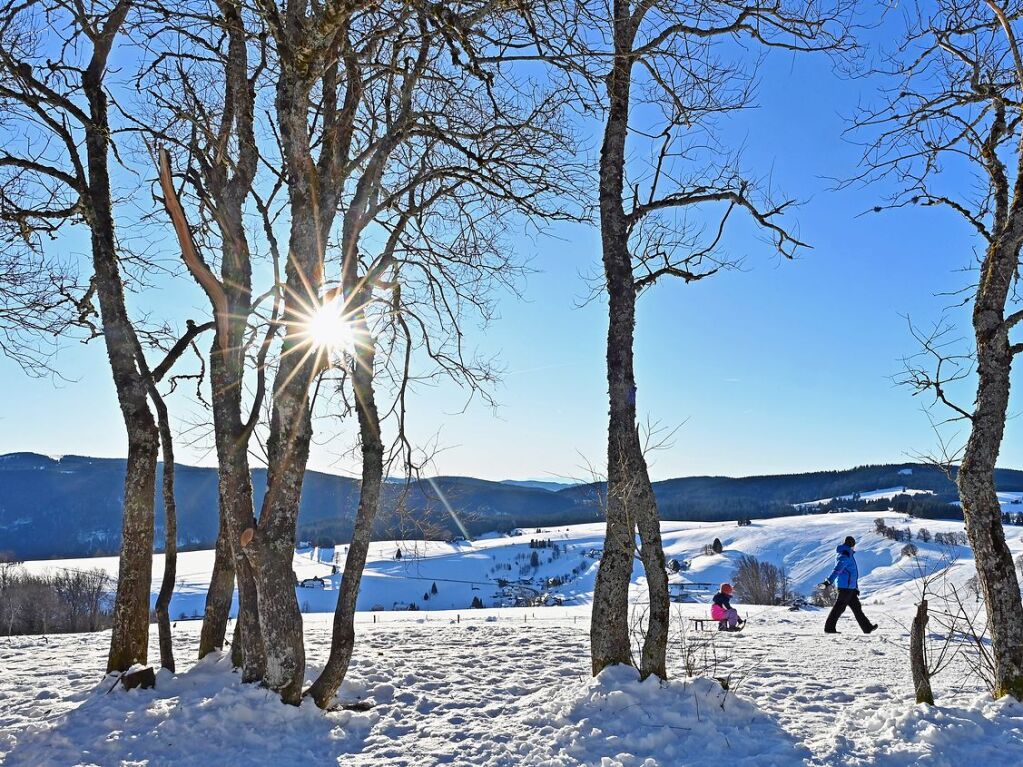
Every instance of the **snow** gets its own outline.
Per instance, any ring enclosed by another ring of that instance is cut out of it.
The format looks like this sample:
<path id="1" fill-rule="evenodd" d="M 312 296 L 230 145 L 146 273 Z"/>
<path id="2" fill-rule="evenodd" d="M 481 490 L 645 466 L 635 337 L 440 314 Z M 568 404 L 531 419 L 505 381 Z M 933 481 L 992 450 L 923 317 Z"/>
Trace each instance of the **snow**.
<path id="1" fill-rule="evenodd" d="M 909 707 L 886 706 L 865 719 L 853 719 L 847 715 L 842 718 L 847 727 L 845 753 L 841 754 L 843 763 L 851 765 L 876 763 L 880 761 L 892 765 L 927 765 L 931 767 L 961 767 L 967 759 L 977 764 L 1018 764 L 1023 747 L 1023 705 L 1013 699 L 992 700 L 986 695 L 975 696 L 965 706 L 941 706 L 932 708 L 925 705 Z M 969 743 L 968 752 L 962 747 Z"/>
<path id="2" fill-rule="evenodd" d="M 998 492 L 997 495 L 1003 512 L 1009 512 L 1014 514 L 1023 511 L 1023 492 Z"/>
<path id="3" fill-rule="evenodd" d="M 745 553 L 785 567 L 796 591 L 809 594 L 833 568 L 835 548 L 848 534 L 858 539 L 857 556 L 861 575 L 881 601 L 905 603 L 918 597 L 920 575 L 941 566 L 945 557 L 956 557 L 950 576 L 961 585 L 975 573 L 970 549 L 914 541 L 921 555 L 914 560 L 901 557 L 902 544 L 874 534 L 874 520 L 879 517 L 896 528 L 927 529 L 932 533 L 962 531 L 962 522 L 913 519 L 901 514 L 877 511 L 795 516 L 756 521 L 744 528 L 733 523 L 664 522 L 662 526 L 666 558 L 691 561 L 692 569 L 682 575 L 686 581 L 716 584 L 729 579 L 737 560 Z M 516 536 L 486 536 L 471 542 L 383 541 L 372 543 L 358 601 L 358 610 L 394 609 L 414 603 L 424 610 L 467 609 L 477 595 L 487 607 L 503 605 L 498 579 L 528 584 L 533 593 L 559 593 L 567 604 L 588 605 L 599 561 L 585 554 L 603 546 L 603 527 L 600 523 L 527 530 Z M 317 576 L 326 580 L 326 588 L 296 588 L 299 603 L 304 613 L 333 612 L 341 576 L 332 573 L 332 561 L 343 565 L 346 547 L 313 548 L 296 551 L 293 568 L 299 581 Z M 178 555 L 177 582 L 170 609 L 173 619 L 201 617 L 213 562 L 213 550 L 183 552 Z M 25 562 L 26 570 L 39 573 L 65 568 L 81 570 L 100 567 L 116 578 L 118 557 L 91 558 Z M 153 557 L 153 604 L 162 579 L 163 555 Z M 722 555 L 704 555 L 701 550 L 716 537 L 725 545 Z M 530 549 L 531 539 L 556 542 L 561 552 L 557 557 L 551 549 Z M 1023 541 L 1008 526 L 1009 542 L 1015 556 L 1023 552 Z M 547 589 L 543 581 L 554 576 L 571 576 L 565 584 Z M 532 551 L 538 553 L 539 568 L 528 567 Z M 643 583 L 637 567 L 636 594 L 642 593 Z M 399 547 L 404 555 L 398 561 L 394 556 Z M 430 592 L 434 582 L 439 587 L 436 596 Z"/>
<path id="4" fill-rule="evenodd" d="M 1019 492 L 997 491 L 997 495 L 1000 507 L 1003 513 L 1009 513 L 1014 515 L 1023 511 L 1023 492 Z M 960 502 L 957 500 L 952 502 L 952 505 L 959 506 Z"/>
<path id="5" fill-rule="evenodd" d="M 178 623 L 175 638 L 181 673 L 159 672 L 156 689 L 125 692 L 101 676 L 109 634 L 14 638 L 0 645 L 0 761 L 7 767 L 64 767 L 68 765 L 203 766 L 245 764 L 328 764 L 385 767 L 438 765 L 648 767 L 687 765 L 907 765 L 1018 764 L 1023 758 L 1023 705 L 984 697 L 960 661 L 934 681 L 938 707 L 914 706 L 905 643 L 910 609 L 868 605 L 866 609 L 882 628 L 868 638 L 854 632 L 851 618 L 843 618 L 845 633 L 825 639 L 819 632 L 824 612 L 749 607 L 750 627 L 740 634 L 689 635 L 687 641 L 712 641 L 722 664 L 707 674 L 732 676 L 733 690 L 727 694 L 709 678 L 685 679 L 680 648 L 683 617 L 703 613 L 702 605 L 675 605 L 668 683 L 640 682 L 630 669 L 611 669 L 595 679 L 589 677 L 587 609 L 578 607 L 531 611 L 498 610 L 446 613 L 359 615 L 354 663 L 340 695 L 341 703 L 371 702 L 369 711 L 341 710 L 324 714 L 310 705 L 284 707 L 266 690 L 241 684 L 224 657 L 193 663 L 200 623 Z M 328 616 L 306 616 L 310 681 L 327 656 L 330 628 Z"/>
<path id="6" fill-rule="evenodd" d="M 908 488 L 900 486 L 867 491 L 794 504 L 794 508 L 801 509 L 826 504 L 836 501 L 859 500 L 865 502 L 869 502 L 881 500 L 889 500 L 899 495 L 934 495 L 933 491 L 929 490 Z"/>
<path id="7" fill-rule="evenodd" d="M 674 764 L 682 760 L 708 764 L 723 760 L 732 765 L 761 764 L 790 759 L 795 755 L 809 756 L 809 752 L 780 730 L 776 721 L 747 701 L 723 690 L 719 683 L 705 678 L 660 682 L 653 677 L 641 682 L 635 668 L 613 666 L 594 678 L 578 680 L 553 692 L 540 691 L 526 705 L 533 710 L 522 723 L 522 730 L 532 733 L 530 739 L 521 739 L 509 749 L 521 758 L 517 763 L 566 767 L 582 764 Z"/>
<path id="8" fill-rule="evenodd" d="M 905 765 L 1019 764 L 1023 759 L 1023 705 L 989 700 L 962 653 L 934 682 L 938 707 L 914 705 L 906 646 L 920 574 L 958 557 L 948 572 L 952 582 L 963 582 L 974 573 L 969 550 L 919 542 L 920 558 L 901 558 L 901 546 L 873 532 L 875 516 L 893 527 L 961 532 L 962 522 L 910 520 L 902 515 L 875 512 L 801 516 L 759 521 L 741 528 L 732 523 L 664 523 L 666 556 L 692 561 L 683 577 L 693 582 L 726 580 L 737 558 L 746 553 L 786 566 L 797 590 L 807 591 L 831 571 L 835 545 L 850 533 L 856 537 L 865 612 L 882 628 L 864 637 L 847 614 L 836 637 L 822 635 L 823 610 L 737 605 L 750 624 L 740 635 L 692 632 L 687 618 L 706 615 L 709 594 L 697 594 L 698 604 L 673 604 L 668 683 L 638 679 L 634 671 L 620 667 L 591 678 L 588 653 L 589 605 L 597 560 L 585 554 L 603 543 L 601 525 L 579 525 L 462 543 L 388 542 L 374 543 L 360 606 L 410 599 L 430 611 L 359 612 L 355 656 L 338 702 L 372 704 L 368 710 L 319 711 L 312 706 L 284 707 L 266 690 L 241 684 L 224 657 L 194 662 L 201 622 L 179 620 L 173 628 L 179 673 L 159 672 L 156 689 L 125 692 L 102 675 L 110 634 L 0 638 L 0 764 L 10 767 L 320 764 L 391 767 L 420 765 L 650 767 L 712 764 L 901 767 Z M 490 605 L 495 566 L 521 563 L 534 550 L 543 558 L 536 579 L 585 562 L 586 568 L 557 591 L 572 599 L 568 607 L 467 610 L 476 593 Z M 329 575 L 333 551 L 308 549 L 295 554 L 300 578 L 325 573 L 331 588 L 297 592 L 321 613 L 333 608 L 337 578 Z M 178 562 L 184 589 L 175 606 L 201 609 L 201 593 L 212 559 L 210 552 L 188 552 Z M 310 683 L 329 652 L 331 615 L 307 613 L 304 617 Z M 28 563 L 30 569 L 99 565 L 116 570 L 116 559 Z M 632 595 L 636 615 L 643 613 L 646 586 L 637 566 Z M 530 538 L 555 540 L 564 552 L 548 563 L 550 549 L 530 549 Z M 720 556 L 700 553 L 717 536 L 725 546 Z M 1016 528 L 1008 528 L 1014 555 L 1023 550 Z M 693 679 L 686 675 L 687 657 L 701 667 Z M 421 602 L 434 579 L 439 593 Z M 727 694 L 713 677 L 729 679 Z M 392 558 L 397 544 L 405 551 L 402 560 Z M 157 652 L 154 626 L 149 650 Z"/>

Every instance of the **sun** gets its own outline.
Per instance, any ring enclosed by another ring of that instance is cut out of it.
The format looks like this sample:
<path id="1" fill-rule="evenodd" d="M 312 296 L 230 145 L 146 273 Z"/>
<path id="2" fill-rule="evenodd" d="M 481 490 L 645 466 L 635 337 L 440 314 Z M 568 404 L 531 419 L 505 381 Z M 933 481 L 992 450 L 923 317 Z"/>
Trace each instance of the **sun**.
<path id="1" fill-rule="evenodd" d="M 354 346 L 354 334 L 351 325 L 345 317 L 340 301 L 334 299 L 317 306 L 304 323 L 304 333 L 314 348 L 328 352 L 350 352 Z"/>

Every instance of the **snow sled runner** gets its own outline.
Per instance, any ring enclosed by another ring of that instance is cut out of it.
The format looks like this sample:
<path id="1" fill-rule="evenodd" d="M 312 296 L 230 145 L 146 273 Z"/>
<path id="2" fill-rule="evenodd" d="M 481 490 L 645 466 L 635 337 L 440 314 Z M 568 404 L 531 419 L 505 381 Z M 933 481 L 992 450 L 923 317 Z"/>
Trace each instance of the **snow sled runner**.
<path id="1" fill-rule="evenodd" d="M 718 631 L 730 633 L 739 633 L 747 626 L 747 620 L 741 618 L 738 624 L 735 628 L 727 628 L 727 623 L 723 621 L 718 622 Z"/>

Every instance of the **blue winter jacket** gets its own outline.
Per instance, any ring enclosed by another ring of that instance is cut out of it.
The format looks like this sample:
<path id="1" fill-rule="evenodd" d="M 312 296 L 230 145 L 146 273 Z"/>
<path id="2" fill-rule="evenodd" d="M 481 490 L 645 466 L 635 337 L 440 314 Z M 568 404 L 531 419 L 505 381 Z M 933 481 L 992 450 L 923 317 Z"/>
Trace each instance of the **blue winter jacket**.
<path id="1" fill-rule="evenodd" d="M 849 546 L 842 544 L 837 547 L 838 556 L 836 565 L 830 576 L 826 579 L 828 583 L 834 583 L 840 589 L 858 589 L 858 570 L 853 550 Z"/>

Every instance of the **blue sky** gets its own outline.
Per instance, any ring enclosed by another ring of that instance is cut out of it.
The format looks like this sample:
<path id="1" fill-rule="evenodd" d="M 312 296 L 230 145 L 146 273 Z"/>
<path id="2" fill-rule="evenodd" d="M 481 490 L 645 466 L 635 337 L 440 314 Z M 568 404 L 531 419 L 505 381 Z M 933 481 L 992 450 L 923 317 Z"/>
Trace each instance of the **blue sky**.
<path id="1" fill-rule="evenodd" d="M 836 191 L 833 179 L 855 176 L 861 152 L 843 133 L 857 103 L 875 99 L 875 81 L 838 78 L 823 58 L 771 56 L 760 74 L 759 106 L 730 121 L 722 139 L 744 147 L 744 165 L 803 203 L 791 216 L 802 238 L 814 246 L 794 261 L 782 261 L 745 226 L 728 243 L 730 255 L 746 256 L 743 267 L 693 285 L 665 282 L 641 297 L 636 340 L 639 409 L 643 416 L 677 430 L 671 445 L 650 457 L 654 478 L 702 474 L 740 475 L 807 471 L 905 459 L 937 445 L 918 398 L 891 380 L 902 369 L 901 358 L 917 350 L 903 315 L 923 325 L 937 320 L 954 300 L 941 294 L 969 284 L 976 242 L 953 215 L 934 208 L 863 214 L 892 190 L 886 183 Z M 600 299 L 579 307 L 588 290 L 584 277 L 600 270 L 599 240 L 594 226 L 564 225 L 543 238 L 515 238 L 515 247 L 531 258 L 534 272 L 524 285 L 524 297 L 502 296 L 497 319 L 486 331 L 472 326 L 467 337 L 483 351 L 498 354 L 508 373 L 495 391 L 497 410 L 473 402 L 463 413 L 464 394 L 448 385 L 419 391 L 412 403 L 412 431 L 420 442 L 437 442 L 436 472 L 495 478 L 589 477 L 587 465 L 602 463 L 607 411 L 604 371 L 605 304 Z M 24 450 L 53 454 L 124 455 L 126 441 L 101 343 L 69 344 L 59 359 L 68 382 L 29 379 L 11 362 L 0 359 L 0 453 Z M 182 277 L 134 299 L 134 308 L 204 319 L 205 301 Z M 354 423 L 332 428 L 321 421 L 311 467 L 328 471 L 350 473 Z M 1018 419 L 1007 430 L 1000 465 L 1018 468 L 1023 460 Z M 179 462 L 212 464 L 212 455 L 187 432 L 179 440 Z M 171 402 L 181 431 L 198 413 L 186 396 Z M 951 313 L 964 337 L 969 333 L 968 316 L 960 309 Z"/>

